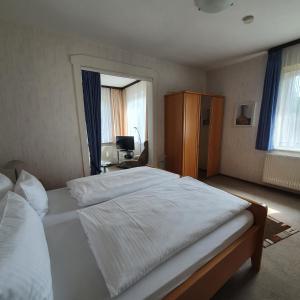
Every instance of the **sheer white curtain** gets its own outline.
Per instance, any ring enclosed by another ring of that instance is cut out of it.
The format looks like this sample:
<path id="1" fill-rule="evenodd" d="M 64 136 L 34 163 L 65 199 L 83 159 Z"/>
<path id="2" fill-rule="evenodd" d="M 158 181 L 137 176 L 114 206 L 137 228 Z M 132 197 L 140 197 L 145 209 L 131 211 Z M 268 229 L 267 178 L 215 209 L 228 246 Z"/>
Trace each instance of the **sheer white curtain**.
<path id="1" fill-rule="evenodd" d="M 111 99 L 111 95 L 110 88 L 103 88 L 102 86 L 101 91 L 101 135 L 102 135 L 101 139 L 102 143 L 112 143 L 113 141 L 113 133 L 112 114 Z"/>
<path id="2" fill-rule="evenodd" d="M 279 91 L 275 119 L 275 123 L 273 139 L 274 149 L 294 151 L 300 151 L 300 45 L 296 45 L 288 48 L 283 51 L 282 66 L 282 71 L 280 81 Z"/>
<path id="3" fill-rule="evenodd" d="M 142 143 L 141 147 L 143 150 L 143 143 L 146 139 L 146 100 L 147 84 L 144 80 L 140 82 L 125 89 L 125 102 L 126 118 L 126 122 L 125 126 L 127 135 L 134 136 L 135 143 L 138 147 L 136 147 L 137 152 L 139 150 L 139 137 L 137 131 L 135 127 L 137 128 L 140 134 L 141 138 L 141 143 Z"/>

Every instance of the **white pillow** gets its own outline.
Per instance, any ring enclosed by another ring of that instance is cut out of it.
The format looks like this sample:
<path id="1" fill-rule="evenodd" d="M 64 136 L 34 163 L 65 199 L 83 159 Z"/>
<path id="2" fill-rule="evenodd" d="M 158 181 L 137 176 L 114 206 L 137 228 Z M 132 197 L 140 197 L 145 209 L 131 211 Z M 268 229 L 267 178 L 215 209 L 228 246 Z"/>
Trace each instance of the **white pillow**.
<path id="1" fill-rule="evenodd" d="M 43 226 L 41 220 L 36 213 L 22 197 L 12 192 L 8 192 L 4 199 L 0 201 L 5 201 L 5 206 L 0 226 L 0 299 L 6 300 L 10 299 L 27 300 L 53 300 L 51 271 L 49 254 Z"/>
<path id="2" fill-rule="evenodd" d="M 47 194 L 43 186 L 39 180 L 35 177 L 29 173 L 24 170 L 22 170 L 18 179 L 16 183 L 14 191 L 21 196 L 26 199 L 29 203 L 35 210 L 42 219 L 47 213 L 48 211 L 48 199 Z"/>
<path id="3" fill-rule="evenodd" d="M 6 176 L 0 173 L 0 200 L 4 197 L 7 192 L 12 190 L 13 188 L 13 184 L 11 180 Z"/>
<path id="4" fill-rule="evenodd" d="M 2 199 L 4 200 L 0 199 L 0 225 L 1 227 L 1 222 L 4 211 L 4 210 L 6 203 L 4 199 Z"/>

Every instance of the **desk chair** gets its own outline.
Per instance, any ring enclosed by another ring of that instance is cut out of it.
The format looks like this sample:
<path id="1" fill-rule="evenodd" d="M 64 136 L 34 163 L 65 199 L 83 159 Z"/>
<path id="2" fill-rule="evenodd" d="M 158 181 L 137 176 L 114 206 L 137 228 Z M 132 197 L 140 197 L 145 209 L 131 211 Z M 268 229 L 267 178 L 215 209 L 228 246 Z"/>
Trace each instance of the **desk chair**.
<path id="1" fill-rule="evenodd" d="M 144 149 L 138 159 L 139 160 L 135 160 L 125 161 L 123 162 L 118 165 L 119 168 L 127 169 L 136 167 L 145 166 L 148 162 L 148 141 L 145 141 L 144 144 Z"/>

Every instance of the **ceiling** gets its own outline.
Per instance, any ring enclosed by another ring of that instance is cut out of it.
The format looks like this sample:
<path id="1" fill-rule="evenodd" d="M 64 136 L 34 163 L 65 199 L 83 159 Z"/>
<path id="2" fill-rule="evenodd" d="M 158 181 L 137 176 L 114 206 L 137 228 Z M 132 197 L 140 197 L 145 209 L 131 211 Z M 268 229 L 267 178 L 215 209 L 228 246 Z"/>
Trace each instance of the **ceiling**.
<path id="1" fill-rule="evenodd" d="M 229 9 L 217 14 L 208 14 L 198 11 L 193 0 L 74 0 L 28 0 L 24 1 L 14 0 L 1 0 L 0 7 L 0 18 L 9 21 L 35 25 L 50 30 L 75 33 L 97 39 L 102 42 L 136 52 L 188 65 L 203 66 L 209 66 L 227 60 L 261 51 L 273 46 L 293 40 L 300 37 L 300 0 L 237 0 L 235 5 Z M 255 18 L 254 23 L 246 25 L 241 22 L 242 17 L 251 13 Z"/>
<path id="2" fill-rule="evenodd" d="M 105 86 L 116 87 L 122 88 L 136 81 L 136 79 L 122 77 L 109 75 L 103 74 L 101 74 L 101 85 Z"/>

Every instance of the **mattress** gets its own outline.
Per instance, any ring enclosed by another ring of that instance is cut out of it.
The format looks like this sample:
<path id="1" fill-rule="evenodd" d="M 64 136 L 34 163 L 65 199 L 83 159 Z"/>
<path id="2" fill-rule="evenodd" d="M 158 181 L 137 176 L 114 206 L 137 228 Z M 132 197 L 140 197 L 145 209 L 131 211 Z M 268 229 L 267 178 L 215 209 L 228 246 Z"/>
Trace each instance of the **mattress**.
<path id="1" fill-rule="evenodd" d="M 80 300 L 84 299 L 89 300 L 101 299 L 102 300 L 111 299 L 102 275 L 97 265 L 78 217 L 76 210 L 78 209 L 76 200 L 72 198 L 67 188 L 47 192 L 49 200 L 49 213 L 44 219 L 44 226 L 50 254 L 52 273 L 54 296 L 55 300 Z M 232 219 L 216 230 L 180 252 L 152 271 L 142 279 L 123 293 L 113 299 L 122 300 L 145 299 L 160 299 L 188 278 L 195 271 L 224 249 L 253 225 L 253 215 L 248 211 L 244 211 L 236 217 Z"/>

